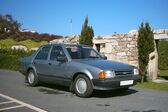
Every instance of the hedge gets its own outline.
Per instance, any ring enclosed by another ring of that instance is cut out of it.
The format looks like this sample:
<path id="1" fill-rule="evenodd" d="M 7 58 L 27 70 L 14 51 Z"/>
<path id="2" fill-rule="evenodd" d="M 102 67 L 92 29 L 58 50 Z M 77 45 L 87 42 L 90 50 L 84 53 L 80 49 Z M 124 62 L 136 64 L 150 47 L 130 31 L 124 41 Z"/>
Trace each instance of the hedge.
<path id="1" fill-rule="evenodd" d="M 0 49 L 0 69 L 4 69 L 17 70 L 19 69 L 20 61 L 21 57 L 28 56 L 32 54 L 32 52 L 26 52 L 22 50 L 18 50 L 4 49 Z"/>
<path id="2" fill-rule="evenodd" d="M 160 41 L 159 44 L 159 69 L 164 70 L 168 70 L 168 41 Z"/>

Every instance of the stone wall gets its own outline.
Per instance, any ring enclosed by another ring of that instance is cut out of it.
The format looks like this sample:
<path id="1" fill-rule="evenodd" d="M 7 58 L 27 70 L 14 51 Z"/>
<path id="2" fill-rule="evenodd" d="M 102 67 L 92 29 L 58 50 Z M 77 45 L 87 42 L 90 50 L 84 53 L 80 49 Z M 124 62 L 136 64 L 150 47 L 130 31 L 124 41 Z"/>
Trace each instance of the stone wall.
<path id="1" fill-rule="evenodd" d="M 94 45 L 93 47 L 106 56 L 107 56 L 108 59 L 111 60 L 117 61 L 133 65 L 138 67 L 138 51 L 137 47 L 138 31 L 136 30 L 132 30 L 128 33 L 126 34 L 116 34 L 105 36 L 100 36 L 94 37 L 93 41 Z M 157 40 L 168 40 L 168 29 L 161 29 L 157 30 L 154 30 L 154 39 Z M 156 53 L 154 54 L 157 54 L 157 50 L 155 50 Z"/>
<path id="2" fill-rule="evenodd" d="M 134 34 L 131 33 L 127 34 L 116 34 L 109 36 L 104 37 L 94 38 L 93 43 L 94 43 L 94 47 L 95 49 L 99 49 L 99 48 L 96 48 L 100 46 L 100 50 L 100 52 L 106 56 L 109 60 L 113 60 L 130 64 L 136 66 L 138 66 L 138 62 L 137 45 L 137 35 L 136 33 Z"/>

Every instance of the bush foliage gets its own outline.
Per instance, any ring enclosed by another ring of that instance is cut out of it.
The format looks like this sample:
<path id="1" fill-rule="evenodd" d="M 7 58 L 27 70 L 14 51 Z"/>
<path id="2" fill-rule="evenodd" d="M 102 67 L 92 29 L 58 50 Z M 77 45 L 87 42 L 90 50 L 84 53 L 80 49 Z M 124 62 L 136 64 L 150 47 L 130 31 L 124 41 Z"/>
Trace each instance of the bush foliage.
<path id="1" fill-rule="evenodd" d="M 164 70 L 168 70 L 168 41 L 160 41 L 159 44 L 159 69 Z"/>
<path id="2" fill-rule="evenodd" d="M 0 68 L 3 69 L 18 70 L 19 68 L 21 56 L 22 57 L 31 55 L 33 51 L 25 52 L 27 51 L 22 50 L 18 50 L 4 49 L 0 49 Z"/>

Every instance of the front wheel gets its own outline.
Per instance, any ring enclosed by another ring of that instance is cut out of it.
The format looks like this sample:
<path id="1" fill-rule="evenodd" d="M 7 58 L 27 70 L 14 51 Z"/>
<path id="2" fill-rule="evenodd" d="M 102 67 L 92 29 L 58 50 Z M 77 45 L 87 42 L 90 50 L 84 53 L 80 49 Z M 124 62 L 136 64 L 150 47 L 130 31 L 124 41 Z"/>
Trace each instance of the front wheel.
<path id="1" fill-rule="evenodd" d="M 74 92 L 75 92 L 77 96 L 86 98 L 87 97 L 91 96 L 93 92 L 93 88 L 91 83 L 88 77 L 87 77 L 83 75 L 79 75 L 75 78 L 74 85 Z"/>
<path id="2" fill-rule="evenodd" d="M 28 71 L 27 80 L 29 85 L 32 86 L 37 86 L 39 81 L 37 75 L 35 75 L 34 71 L 32 69 Z"/>

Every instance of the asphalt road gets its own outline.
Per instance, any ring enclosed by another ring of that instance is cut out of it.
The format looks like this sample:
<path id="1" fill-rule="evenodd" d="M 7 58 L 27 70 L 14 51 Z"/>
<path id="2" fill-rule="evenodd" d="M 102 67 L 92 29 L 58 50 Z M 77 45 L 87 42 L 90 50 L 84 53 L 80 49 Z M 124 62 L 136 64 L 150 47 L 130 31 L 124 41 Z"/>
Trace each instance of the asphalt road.
<path id="1" fill-rule="evenodd" d="M 36 112 L 40 111 L 57 112 L 168 112 L 168 92 L 164 91 L 153 90 L 143 89 L 133 87 L 128 90 L 127 92 L 123 93 L 119 91 L 95 91 L 94 95 L 90 98 L 80 98 L 68 91 L 68 88 L 63 87 L 55 85 L 48 84 L 44 84 L 40 86 L 36 87 L 29 87 L 24 81 L 24 76 L 23 76 L 18 72 L 9 71 L 5 70 L 0 70 L 0 111 L 7 112 Z"/>

